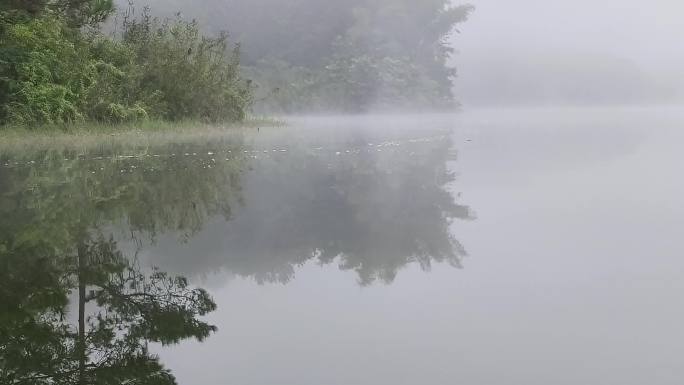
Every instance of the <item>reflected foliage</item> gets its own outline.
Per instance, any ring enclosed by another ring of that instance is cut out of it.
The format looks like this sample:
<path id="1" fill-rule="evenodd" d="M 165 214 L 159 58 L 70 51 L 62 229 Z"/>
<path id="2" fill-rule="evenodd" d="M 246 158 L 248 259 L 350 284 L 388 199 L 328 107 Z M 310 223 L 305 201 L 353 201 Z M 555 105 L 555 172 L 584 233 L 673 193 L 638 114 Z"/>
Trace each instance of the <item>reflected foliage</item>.
<path id="1" fill-rule="evenodd" d="M 254 134 L 248 147 L 234 141 L 203 143 L 179 143 L 156 147 L 115 147 L 93 151 L 45 151 L 0 159 L 0 384 L 175 384 L 173 375 L 148 348 L 149 343 L 168 345 L 191 339 L 204 340 L 217 328 L 201 319 L 217 307 L 207 291 L 192 286 L 186 278 L 164 272 L 171 271 L 188 276 L 223 270 L 261 282 L 290 282 L 298 266 L 313 261 L 323 264 L 337 263 L 340 269 L 355 272 L 361 285 L 392 282 L 402 268 L 415 262 L 427 271 L 435 261 L 459 266 L 465 251 L 450 229 L 453 220 L 472 218 L 469 208 L 457 203 L 445 187 L 456 179 L 446 163 L 454 159 L 448 134 L 420 131 L 394 136 L 394 141 L 384 142 L 381 136 L 348 129 L 342 138 L 332 136 L 323 143 L 285 137 Z"/>
<path id="2" fill-rule="evenodd" d="M 468 220 L 473 218 L 470 208 L 456 202 L 454 197 L 445 187 L 456 179 L 446 165 L 453 156 L 451 140 L 442 133 L 418 132 L 404 134 L 404 139 L 391 143 L 367 134 L 352 135 L 323 147 L 300 140 L 278 139 L 279 145 L 291 149 L 286 153 L 259 154 L 258 159 L 252 160 L 253 169 L 244 180 L 245 205 L 238 207 L 232 221 L 215 223 L 185 245 L 179 247 L 172 239 L 164 240 L 150 252 L 154 263 L 163 263 L 186 274 L 206 274 L 222 269 L 263 282 L 288 282 L 294 277 L 297 266 L 312 260 L 322 264 L 337 263 L 341 269 L 356 272 L 360 283 L 366 285 L 377 281 L 391 283 L 400 269 L 410 263 L 418 263 L 427 271 L 433 262 L 445 262 L 458 267 L 466 252 L 450 230 L 453 220 Z M 272 147 L 265 139 L 264 148 Z M 194 258 L 185 258 L 190 253 Z"/>
<path id="3" fill-rule="evenodd" d="M 172 232 L 184 239 L 199 231 L 207 216 L 231 216 L 230 206 L 237 197 L 242 160 L 237 159 L 217 164 L 206 156 L 185 156 L 186 151 L 198 150 L 188 145 L 165 148 L 180 152 L 177 156 L 155 154 L 155 149 L 139 149 L 132 155 L 121 156 L 117 152 L 76 154 L 68 152 L 31 154 L 41 162 L 14 159 L 15 166 L 0 168 L 0 343 L 0 384 L 175 384 L 173 376 L 148 349 L 148 343 L 173 344 L 189 338 L 203 340 L 217 329 L 199 318 L 215 309 L 215 303 L 205 290 L 192 287 L 185 278 L 138 265 L 135 251 L 130 256 L 121 251 L 115 238 L 128 234 L 141 248 L 144 239 L 153 240 L 159 233 Z M 182 175 L 190 184 L 180 186 L 175 182 Z"/>
<path id="4" fill-rule="evenodd" d="M 171 277 L 160 271 L 145 273 L 116 249 L 116 243 L 101 236 L 90 240 L 81 239 L 75 255 L 58 255 L 36 254 L 38 250 L 25 247 L 18 250 L 4 248 L 0 256 L 3 266 L 0 299 L 3 306 L 0 322 L 0 380 L 5 384 L 175 384 L 174 378 L 149 351 L 147 345 L 152 342 L 165 344 L 176 343 L 188 338 L 204 339 L 216 328 L 196 318 L 215 309 L 215 304 L 206 291 L 189 287 L 187 281 L 181 277 Z M 77 327 L 69 310 L 70 298 L 77 306 Z"/>
<path id="5" fill-rule="evenodd" d="M 20 224 L 35 238 L 47 238 L 51 242 L 60 243 L 65 237 L 85 226 L 115 225 L 127 231 L 142 231 L 155 235 L 161 232 L 173 231 L 188 237 L 199 230 L 208 217 L 219 215 L 230 218 L 233 203 L 240 200 L 240 176 L 245 166 L 243 160 L 236 158 L 219 162 L 201 145 L 177 144 L 162 148 L 121 149 L 117 152 L 95 152 L 81 153 L 74 151 L 55 152 L 45 151 L 20 159 L 0 159 L 11 167 L 0 168 L 2 183 L 2 209 L 7 218 L 12 218 L 12 228 L 16 231 Z"/>

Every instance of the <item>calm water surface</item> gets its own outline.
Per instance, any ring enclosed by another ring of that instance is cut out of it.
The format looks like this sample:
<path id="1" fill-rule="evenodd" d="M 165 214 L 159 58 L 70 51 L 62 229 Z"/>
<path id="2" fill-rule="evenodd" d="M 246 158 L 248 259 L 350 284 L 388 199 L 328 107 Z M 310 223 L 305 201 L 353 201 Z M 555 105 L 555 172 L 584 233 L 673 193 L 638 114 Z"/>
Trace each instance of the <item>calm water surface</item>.
<path id="1" fill-rule="evenodd" d="M 204 287 L 218 306 L 201 319 L 219 328 L 201 343 L 176 330 L 170 331 L 172 346 L 153 343 L 148 348 L 182 385 L 255 384 L 339 385 L 382 384 L 680 384 L 684 376 L 684 247 L 683 112 L 674 108 L 630 109 L 482 110 L 453 115 L 292 119 L 289 127 L 237 133 L 226 137 L 163 144 L 5 155 L 0 166 L 0 252 L 6 316 L 0 322 L 0 378 L 15 380 L 30 371 L 13 360 L 12 341 L 49 346 L 46 338 L 16 325 L 33 313 L 54 324 L 77 324 L 78 277 L 128 277 L 115 282 L 150 281 L 153 269 L 188 278 L 189 288 Z M 71 254 L 87 254 L 92 261 L 111 261 L 73 273 L 53 273 L 37 255 L 53 255 L 52 262 Z M 53 349 L 38 359 L 70 362 L 79 343 L 56 339 Z M 90 350 L 87 362 L 104 362 L 117 354 Z M 61 294 L 70 301 L 64 315 L 54 316 Z M 101 300 L 101 308 L 118 301 L 112 294 Z M 104 314 L 93 304 L 87 304 L 86 314 Z M 174 320 L 158 318 L 158 325 L 172 325 Z"/>

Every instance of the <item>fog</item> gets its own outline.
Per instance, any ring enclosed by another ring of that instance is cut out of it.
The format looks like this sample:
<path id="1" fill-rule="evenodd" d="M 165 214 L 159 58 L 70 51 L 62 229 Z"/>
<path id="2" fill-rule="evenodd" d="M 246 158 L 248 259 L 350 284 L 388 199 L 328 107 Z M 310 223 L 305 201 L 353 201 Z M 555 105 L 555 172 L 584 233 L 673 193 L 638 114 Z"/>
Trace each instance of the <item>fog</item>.
<path id="1" fill-rule="evenodd" d="M 634 0 L 550 0 L 469 0 L 412 2 L 404 0 L 388 1 L 350 0 L 285 2 L 276 0 L 253 2 L 241 0 L 200 0 L 191 4 L 177 1 L 144 0 L 136 2 L 137 6 L 151 5 L 155 15 L 168 16 L 179 10 L 184 17 L 197 19 L 206 31 L 228 30 L 234 41 L 241 44 L 245 74 L 257 83 L 257 111 L 295 113 L 328 112 L 363 112 L 392 109 L 444 109 L 459 106 L 554 105 L 599 105 L 672 104 L 684 98 L 684 52 L 681 39 L 684 29 L 680 20 L 684 4 L 675 0 L 638 1 Z M 459 10 L 448 17 L 438 15 L 449 4 Z"/>
<path id="2" fill-rule="evenodd" d="M 139 16 L 141 6 L 150 4 L 153 16 L 170 17 L 179 10 L 181 17 L 197 20 L 203 32 L 211 34 L 228 31 L 231 42 L 239 44 L 243 75 L 254 87 L 254 112 L 267 114 L 336 113 L 355 114 L 379 111 L 454 110 L 458 105 L 452 90 L 454 70 L 446 64 L 454 49 L 447 43 L 457 25 L 465 23 L 473 7 L 461 4 L 451 6 L 448 0 L 415 1 L 411 0 L 354 0 L 334 1 L 302 0 L 293 1 L 267 0 L 256 2 L 249 0 L 198 0 L 191 3 L 178 1 L 144 0 L 136 3 Z M 120 0 L 119 5 L 125 9 L 125 3 Z"/>
<path id="3" fill-rule="evenodd" d="M 555 104 L 579 104 L 668 103 L 682 99 L 684 82 L 684 25 L 681 21 L 684 3 L 676 0 L 656 0 L 647 2 L 635 0 L 522 0 L 516 1 L 494 0 L 471 0 L 477 9 L 452 40 L 452 45 L 460 52 L 452 59 L 459 71 L 459 77 L 455 84 L 457 97 L 466 105 Z"/>
<path id="4" fill-rule="evenodd" d="M 239 385 L 682 385 L 684 371 L 681 294 L 684 290 L 684 216 L 681 144 L 684 140 L 684 56 L 681 0 L 209 0 L 0 0 L 0 385 L 101 385 L 106 384 Z"/>

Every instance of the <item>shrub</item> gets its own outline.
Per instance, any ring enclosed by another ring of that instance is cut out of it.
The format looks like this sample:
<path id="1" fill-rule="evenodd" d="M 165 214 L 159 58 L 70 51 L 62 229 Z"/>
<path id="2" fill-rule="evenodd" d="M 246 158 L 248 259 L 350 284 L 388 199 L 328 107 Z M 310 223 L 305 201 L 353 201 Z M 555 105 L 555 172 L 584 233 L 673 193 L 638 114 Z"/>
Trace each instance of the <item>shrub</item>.
<path id="1" fill-rule="evenodd" d="M 29 126 L 70 123 L 81 119 L 109 123 L 133 122 L 150 118 L 176 121 L 194 119 L 210 122 L 243 120 L 252 101 L 250 84 L 240 77 L 239 47 L 230 48 L 226 33 L 215 37 L 202 36 L 196 22 L 185 22 L 178 17 L 172 20 L 162 20 L 151 18 L 147 9 L 139 20 L 124 19 L 121 36 L 110 37 L 90 28 L 72 26 L 73 18 L 46 10 L 38 15 L 5 11 L 0 11 L 0 123 Z"/>
<path id="2" fill-rule="evenodd" d="M 17 23 L 3 25 L 0 41 L 2 60 L 0 70 L 1 87 L 4 95 L 0 99 L 0 123 L 9 122 L 26 125 L 68 123 L 82 118 L 80 103 L 86 91 L 93 83 L 93 69 L 87 57 L 87 46 L 77 37 L 72 36 L 62 19 L 53 15 Z"/>
<path id="3" fill-rule="evenodd" d="M 212 122 L 225 120 L 236 121 L 244 119 L 245 112 L 252 100 L 249 84 L 240 77 L 239 46 L 229 48 L 228 37 L 225 32 L 214 38 L 201 35 L 197 23 L 184 21 L 178 17 L 171 20 L 161 20 L 151 17 L 146 10 L 140 20 L 124 20 L 122 40 L 124 45 L 132 51 L 135 59 L 137 89 L 140 94 L 138 98 L 145 100 L 153 96 L 164 109 L 162 116 L 168 120 L 199 119 Z"/>

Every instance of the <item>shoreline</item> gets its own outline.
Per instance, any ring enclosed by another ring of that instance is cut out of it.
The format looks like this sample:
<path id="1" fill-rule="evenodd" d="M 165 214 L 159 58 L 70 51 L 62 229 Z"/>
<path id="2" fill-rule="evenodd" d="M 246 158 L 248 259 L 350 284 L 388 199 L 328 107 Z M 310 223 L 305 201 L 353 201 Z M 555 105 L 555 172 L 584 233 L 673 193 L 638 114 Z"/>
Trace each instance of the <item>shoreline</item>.
<path id="1" fill-rule="evenodd" d="M 64 127 L 52 126 L 41 127 L 32 129 L 17 127 L 0 127 L 0 156 L 6 156 L 42 150 L 63 151 L 122 145 L 144 146 L 174 141 L 201 140 L 213 139 L 236 133 L 243 133 L 247 130 L 263 128 L 283 127 L 287 122 L 270 118 L 250 117 L 241 122 L 211 124 L 195 121 L 181 121 L 177 122 L 155 121 L 117 125 L 81 123 Z"/>

